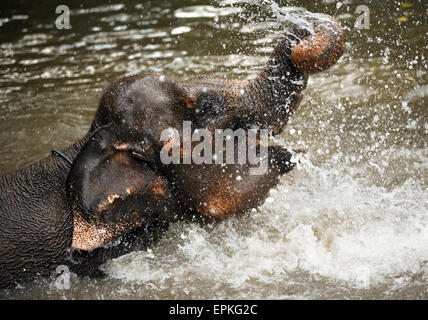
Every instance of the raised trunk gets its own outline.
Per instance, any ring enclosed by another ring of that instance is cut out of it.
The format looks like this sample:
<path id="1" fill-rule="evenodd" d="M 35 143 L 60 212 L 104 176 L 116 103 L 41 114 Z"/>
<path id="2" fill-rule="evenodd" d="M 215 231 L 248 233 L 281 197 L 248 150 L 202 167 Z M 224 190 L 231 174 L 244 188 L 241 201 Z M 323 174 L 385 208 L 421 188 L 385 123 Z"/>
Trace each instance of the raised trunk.
<path id="1" fill-rule="evenodd" d="M 309 19 L 313 26 L 314 34 L 305 29 L 293 29 L 281 40 L 274 50 L 266 67 L 256 79 L 248 83 L 239 94 L 233 93 L 237 98 L 237 107 L 240 115 L 247 124 L 270 129 L 273 134 L 279 133 L 287 122 L 290 116 L 302 99 L 302 92 L 306 87 L 309 74 L 325 70 L 334 64 L 343 53 L 345 45 L 345 36 L 343 30 L 334 18 L 321 14 Z"/>

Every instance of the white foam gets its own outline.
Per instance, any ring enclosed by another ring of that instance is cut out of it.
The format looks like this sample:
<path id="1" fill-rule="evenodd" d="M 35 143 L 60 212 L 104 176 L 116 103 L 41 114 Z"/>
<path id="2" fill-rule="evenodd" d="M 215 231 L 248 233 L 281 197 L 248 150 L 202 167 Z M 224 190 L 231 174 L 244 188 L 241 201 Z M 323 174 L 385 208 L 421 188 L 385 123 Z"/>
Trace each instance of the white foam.
<path id="1" fill-rule="evenodd" d="M 334 281 L 340 281 L 345 286 L 355 288 L 368 288 L 389 282 L 397 277 L 404 281 L 408 276 L 422 272 L 428 259 L 428 193 L 421 181 L 410 178 L 400 185 L 390 189 L 372 184 L 370 177 L 358 178 L 366 170 L 363 165 L 351 174 L 346 164 L 336 164 L 335 168 L 315 166 L 307 159 L 293 175 L 293 182 L 286 176 L 280 185 L 271 191 L 269 197 L 274 201 L 267 201 L 254 212 L 242 217 L 231 218 L 213 227 L 180 223 L 173 226 L 162 242 L 153 248 L 154 258 L 147 257 L 148 252 L 135 252 L 107 264 L 105 270 L 114 278 L 151 283 L 168 288 L 170 284 L 187 286 L 190 291 L 205 283 L 209 283 L 207 290 L 214 296 L 221 297 L 219 291 L 226 287 L 240 289 L 240 297 L 246 297 L 245 292 L 251 288 L 254 282 L 275 286 L 279 283 L 290 284 L 294 272 L 302 272 Z M 424 157 L 422 161 L 427 162 L 428 149 L 419 154 Z M 271 292 L 273 298 L 281 296 L 282 290 Z M 413 154 L 403 152 L 404 156 Z"/>

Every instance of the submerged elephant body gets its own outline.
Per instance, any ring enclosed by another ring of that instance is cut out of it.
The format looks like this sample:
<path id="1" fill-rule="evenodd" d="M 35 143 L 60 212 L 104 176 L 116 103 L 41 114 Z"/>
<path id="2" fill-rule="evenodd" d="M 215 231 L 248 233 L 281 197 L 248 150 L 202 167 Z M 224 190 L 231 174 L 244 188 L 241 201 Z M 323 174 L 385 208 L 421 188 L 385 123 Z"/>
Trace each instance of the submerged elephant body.
<path id="1" fill-rule="evenodd" d="M 281 175 L 288 172 L 294 167 L 290 152 L 278 146 L 267 146 L 267 158 L 268 170 L 263 174 L 251 175 L 249 163 L 182 164 L 162 163 L 160 154 L 165 146 L 177 145 L 181 159 L 185 156 L 183 126 L 184 121 L 192 122 L 192 129 L 204 128 L 213 133 L 216 129 L 246 130 L 250 128 L 265 128 L 272 134 L 279 134 L 302 99 L 302 92 L 306 87 L 308 74 L 324 70 L 336 62 L 344 51 L 344 33 L 336 21 L 328 16 L 320 15 L 312 20 L 315 33 L 297 29 L 282 39 L 274 51 L 266 68 L 255 80 L 247 81 L 201 78 L 190 81 L 178 81 L 161 76 L 141 74 L 123 77 L 109 86 L 103 95 L 88 134 L 63 153 L 73 161 L 71 167 L 63 158 L 53 155 L 25 169 L 0 178 L 0 287 L 6 287 L 50 272 L 58 264 L 67 264 L 78 269 L 82 265 L 94 270 L 108 258 L 129 251 L 133 240 L 148 226 L 162 227 L 180 214 L 189 213 L 218 218 L 243 212 L 260 204 Z M 162 140 L 162 133 L 171 128 L 176 128 L 183 138 Z"/>

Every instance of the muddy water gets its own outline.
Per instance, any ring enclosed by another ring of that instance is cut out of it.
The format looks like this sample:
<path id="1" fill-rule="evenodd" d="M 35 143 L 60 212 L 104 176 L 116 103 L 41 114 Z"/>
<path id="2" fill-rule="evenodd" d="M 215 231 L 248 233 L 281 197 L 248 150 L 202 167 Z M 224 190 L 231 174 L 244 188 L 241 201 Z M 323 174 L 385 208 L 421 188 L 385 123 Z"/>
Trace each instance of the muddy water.
<path id="1" fill-rule="evenodd" d="M 109 262 L 102 267 L 108 276 L 104 279 L 78 279 L 71 274 L 71 289 L 61 289 L 54 280 L 29 285 L 0 294 L 5 298 L 58 298 L 79 299 L 128 298 L 132 299 L 253 298 L 290 299 L 301 298 L 390 299 L 428 299 L 428 186 L 427 36 L 426 1 L 347 1 L 341 6 L 335 1 L 280 1 L 278 7 L 271 1 L 183 1 L 121 2 L 92 1 L 91 7 L 71 5 L 71 30 L 55 29 L 55 6 L 66 3 L 51 1 L 44 6 L 35 6 L 26 1 L 2 1 L 0 14 L 0 174 L 25 166 L 48 155 L 52 148 L 64 148 L 86 133 L 102 90 L 108 82 L 125 73 L 156 72 L 174 77 L 187 78 L 197 75 L 212 75 L 246 79 L 254 77 L 263 66 L 282 29 L 292 22 L 282 7 L 299 6 L 311 11 L 334 14 L 348 30 L 347 51 L 338 64 L 328 71 L 311 77 L 301 106 L 277 142 L 291 147 L 303 147 L 308 150 L 297 169 L 283 178 L 263 205 L 243 215 L 214 224 L 176 223 L 149 249 L 132 253 Z M 355 29 L 356 7 L 364 3 L 370 10 L 370 29 Z"/>

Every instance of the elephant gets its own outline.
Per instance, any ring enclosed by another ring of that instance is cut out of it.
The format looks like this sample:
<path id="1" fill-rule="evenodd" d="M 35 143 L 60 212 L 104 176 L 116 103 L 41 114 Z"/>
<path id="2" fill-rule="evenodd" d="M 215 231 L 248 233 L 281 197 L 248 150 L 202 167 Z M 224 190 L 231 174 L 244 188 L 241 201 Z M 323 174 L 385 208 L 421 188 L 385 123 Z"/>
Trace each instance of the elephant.
<path id="1" fill-rule="evenodd" d="M 197 128 L 203 128 L 213 132 L 218 129 L 231 129 L 266 128 L 271 135 L 279 134 L 301 101 L 310 74 L 326 70 L 340 58 L 345 49 L 345 32 L 331 15 L 317 14 L 308 19 L 314 30 L 299 27 L 290 30 L 280 39 L 263 71 L 253 80 L 232 80 L 203 77 L 181 81 L 160 75 L 142 74 L 123 76 L 108 86 L 103 93 L 88 133 L 61 153 L 57 152 L 26 168 L 0 177 L 0 288 L 6 288 L 51 274 L 56 266 L 64 264 L 79 271 L 95 275 L 98 266 L 108 259 L 129 252 L 141 234 L 164 230 L 172 220 L 188 215 L 202 216 L 208 219 L 220 219 L 247 211 L 263 202 L 271 188 L 277 184 L 280 176 L 289 172 L 296 165 L 292 160 L 293 152 L 278 146 L 267 146 L 268 170 L 263 174 L 251 175 L 249 163 L 179 164 L 162 162 L 160 158 L 165 146 L 178 145 L 180 152 L 180 159 L 184 157 L 183 140 L 170 139 L 162 140 L 161 136 L 168 128 L 176 128 L 184 136 L 183 121 L 189 121 Z"/>

